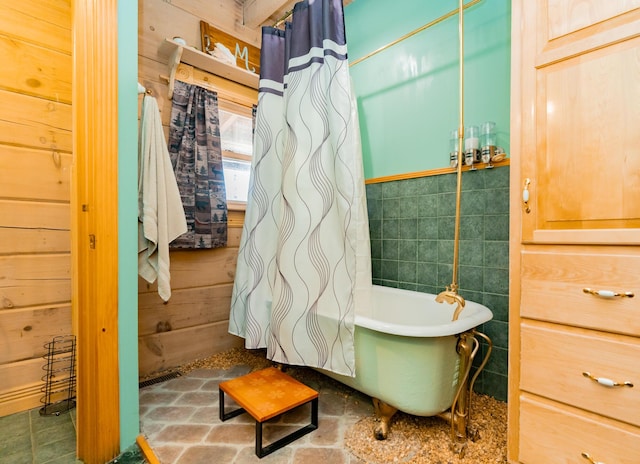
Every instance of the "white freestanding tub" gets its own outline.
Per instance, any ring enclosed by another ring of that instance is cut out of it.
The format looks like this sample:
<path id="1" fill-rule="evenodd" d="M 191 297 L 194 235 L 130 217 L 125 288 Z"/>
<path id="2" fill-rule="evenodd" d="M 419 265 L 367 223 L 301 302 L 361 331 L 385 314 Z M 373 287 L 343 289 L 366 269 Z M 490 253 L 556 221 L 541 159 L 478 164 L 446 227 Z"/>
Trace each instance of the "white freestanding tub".
<path id="1" fill-rule="evenodd" d="M 457 335 L 472 329 L 492 319 L 493 313 L 483 305 L 468 300 L 457 321 L 451 321 L 456 305 L 436 303 L 435 295 L 373 285 L 372 291 L 372 306 L 368 308 L 356 308 L 355 337 L 356 374 L 354 378 L 319 369 L 323 373 L 351 387 L 404 412 L 419 416 L 433 416 L 450 409 L 458 387 L 460 356 L 456 351 Z"/>

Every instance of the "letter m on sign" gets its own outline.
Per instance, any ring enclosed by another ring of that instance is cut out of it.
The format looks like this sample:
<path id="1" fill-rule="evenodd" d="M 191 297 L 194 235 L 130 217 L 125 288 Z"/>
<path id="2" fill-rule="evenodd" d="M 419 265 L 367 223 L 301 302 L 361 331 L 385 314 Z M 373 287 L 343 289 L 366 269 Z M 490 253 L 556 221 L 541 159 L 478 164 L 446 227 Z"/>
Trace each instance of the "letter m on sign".
<path id="1" fill-rule="evenodd" d="M 204 21 L 200 21 L 202 48 L 203 52 L 213 51 L 216 43 L 220 43 L 226 47 L 235 54 L 237 66 L 252 72 L 259 74 L 260 70 L 260 49 L 248 43 L 241 41 L 234 37 L 212 26 Z"/>

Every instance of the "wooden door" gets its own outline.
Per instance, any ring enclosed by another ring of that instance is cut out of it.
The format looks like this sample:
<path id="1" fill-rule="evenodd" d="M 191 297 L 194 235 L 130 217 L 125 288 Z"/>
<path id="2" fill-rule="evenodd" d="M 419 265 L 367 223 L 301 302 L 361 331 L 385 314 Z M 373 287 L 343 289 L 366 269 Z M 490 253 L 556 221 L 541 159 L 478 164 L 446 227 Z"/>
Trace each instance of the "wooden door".
<path id="1" fill-rule="evenodd" d="M 528 178 L 529 201 L 527 207 L 522 200 L 522 238 L 524 242 L 547 243 L 640 243 L 640 120 L 640 0 L 537 0 L 522 3 L 522 24 L 514 24 L 514 44 L 521 46 L 521 99 L 520 104 L 521 126 L 511 128 L 521 134 L 520 147 L 521 166 L 519 188 L 522 193 Z"/>

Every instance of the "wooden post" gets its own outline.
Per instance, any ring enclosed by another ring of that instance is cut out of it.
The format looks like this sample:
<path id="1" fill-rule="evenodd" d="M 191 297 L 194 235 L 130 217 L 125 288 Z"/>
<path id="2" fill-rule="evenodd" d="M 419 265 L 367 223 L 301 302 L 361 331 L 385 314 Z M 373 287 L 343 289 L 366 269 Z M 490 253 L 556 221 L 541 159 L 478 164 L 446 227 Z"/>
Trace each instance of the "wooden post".
<path id="1" fill-rule="evenodd" d="M 78 339 L 77 430 L 77 455 L 86 464 L 97 464 L 109 461 L 118 455 L 120 450 L 118 353 L 118 242 L 117 238 L 118 214 L 118 133 L 117 0 L 73 0 L 73 123 L 74 155 L 72 200 L 73 318 Z"/>

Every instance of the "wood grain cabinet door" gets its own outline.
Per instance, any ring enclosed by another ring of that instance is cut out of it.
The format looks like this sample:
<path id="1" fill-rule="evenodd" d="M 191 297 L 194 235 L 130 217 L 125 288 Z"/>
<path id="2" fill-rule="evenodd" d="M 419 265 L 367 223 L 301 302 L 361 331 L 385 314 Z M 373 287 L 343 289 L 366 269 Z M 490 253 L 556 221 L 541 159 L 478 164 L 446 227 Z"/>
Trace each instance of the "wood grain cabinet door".
<path id="1" fill-rule="evenodd" d="M 520 89 L 520 126 L 511 127 L 518 132 L 521 161 L 520 181 L 522 214 L 522 240 L 528 243 L 640 244 L 640 0 L 522 0 L 514 3 L 514 10 L 521 9 L 521 24 L 514 24 L 514 36 L 520 30 L 520 37 L 513 41 L 520 49 L 513 78 Z"/>

